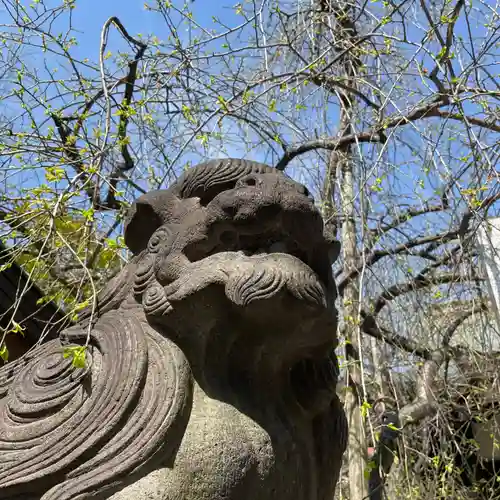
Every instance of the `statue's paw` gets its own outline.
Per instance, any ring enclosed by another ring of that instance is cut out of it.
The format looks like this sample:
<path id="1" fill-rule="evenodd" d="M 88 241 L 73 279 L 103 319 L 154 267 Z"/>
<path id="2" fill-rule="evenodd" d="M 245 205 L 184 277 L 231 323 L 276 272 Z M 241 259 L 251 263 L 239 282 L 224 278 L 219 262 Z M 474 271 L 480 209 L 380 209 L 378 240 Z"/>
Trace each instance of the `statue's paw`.
<path id="1" fill-rule="evenodd" d="M 225 284 L 228 279 L 228 274 L 225 268 L 225 262 L 219 258 L 215 259 L 206 258 L 202 261 L 192 263 L 187 271 L 178 279 L 163 288 L 165 296 L 169 302 L 174 302 L 183 300 L 196 293 L 203 290 L 211 285 L 221 284 Z"/>
<path id="2" fill-rule="evenodd" d="M 285 280 L 282 272 L 278 269 L 257 263 L 244 266 L 234 269 L 226 283 L 225 292 L 227 297 L 234 303 L 238 305 L 245 306 L 256 300 L 266 300 L 271 298 L 277 294 L 285 286 Z"/>

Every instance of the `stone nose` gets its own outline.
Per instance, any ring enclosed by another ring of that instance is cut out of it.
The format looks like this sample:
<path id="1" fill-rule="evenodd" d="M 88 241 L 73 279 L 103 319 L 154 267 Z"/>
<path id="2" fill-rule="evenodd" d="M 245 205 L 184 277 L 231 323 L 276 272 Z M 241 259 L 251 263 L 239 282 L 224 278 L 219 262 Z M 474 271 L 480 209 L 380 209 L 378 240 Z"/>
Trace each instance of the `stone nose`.
<path id="1" fill-rule="evenodd" d="M 265 173 L 261 174 L 253 173 L 254 174 L 249 174 L 239 179 L 235 187 L 254 187 L 261 188 L 268 187 L 276 189 L 277 188 L 293 191 L 308 198 L 314 204 L 314 199 L 307 187 L 297 182 L 278 173 L 274 174 Z"/>
<path id="2" fill-rule="evenodd" d="M 264 179 L 260 176 L 256 174 L 249 174 L 239 179 L 236 184 L 236 187 L 262 187 L 264 184 Z"/>

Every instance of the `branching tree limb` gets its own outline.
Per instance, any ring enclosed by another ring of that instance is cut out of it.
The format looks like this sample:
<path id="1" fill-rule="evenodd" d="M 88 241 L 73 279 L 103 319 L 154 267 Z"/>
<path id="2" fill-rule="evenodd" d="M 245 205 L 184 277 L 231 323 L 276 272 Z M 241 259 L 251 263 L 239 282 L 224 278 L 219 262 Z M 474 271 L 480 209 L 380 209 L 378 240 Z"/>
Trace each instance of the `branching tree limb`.
<path id="1" fill-rule="evenodd" d="M 139 62 L 143 57 L 147 48 L 147 44 L 130 36 L 118 17 L 112 17 L 106 22 L 105 31 L 113 24 L 127 41 L 137 47 L 135 57 L 128 65 L 128 74 L 113 84 L 110 88 L 114 88 L 118 85 L 125 85 L 123 97 L 118 107 L 119 122 L 117 129 L 117 139 L 123 160 L 115 166 L 107 181 L 108 187 L 106 199 L 102 200 L 99 178 L 89 172 L 82 159 L 77 144 L 78 137 L 85 118 L 101 97 L 105 97 L 109 92 L 109 88 L 103 88 L 90 99 L 86 103 L 83 110 L 76 118 L 76 122 L 72 132 L 67 123 L 74 120 L 74 116 L 66 118 L 61 117 L 58 113 L 51 113 L 63 145 L 65 154 L 70 163 L 80 176 L 83 187 L 96 210 L 114 210 L 120 208 L 121 204 L 116 199 L 116 192 L 118 183 L 123 177 L 124 172 L 132 170 L 135 164 L 129 151 L 129 140 L 127 136 L 127 128 L 132 112 L 131 105 L 136 81 Z"/>
<path id="2" fill-rule="evenodd" d="M 463 114 L 440 110 L 440 108 L 449 105 L 448 99 L 442 96 L 432 100 L 429 104 L 418 106 L 406 115 L 402 116 L 400 114 L 387 118 L 383 124 L 375 127 L 368 131 L 346 135 L 340 138 L 328 138 L 311 140 L 288 148 L 276 165 L 277 170 L 284 170 L 293 159 L 302 154 L 318 149 L 333 150 L 345 145 L 357 143 L 385 143 L 387 139 L 386 134 L 387 130 L 401 127 L 422 119 L 442 117 L 469 123 L 475 125 L 494 131 L 499 132 L 500 128 L 498 121 L 485 120 Z"/>

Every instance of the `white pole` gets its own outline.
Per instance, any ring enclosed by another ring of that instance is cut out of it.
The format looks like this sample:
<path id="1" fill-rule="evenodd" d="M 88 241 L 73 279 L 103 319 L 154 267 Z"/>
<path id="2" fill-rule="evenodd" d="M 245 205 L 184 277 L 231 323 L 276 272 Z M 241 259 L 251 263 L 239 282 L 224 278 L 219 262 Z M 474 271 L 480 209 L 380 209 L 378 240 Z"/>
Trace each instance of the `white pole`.
<path id="1" fill-rule="evenodd" d="M 486 273 L 492 304 L 496 319 L 498 332 L 500 329 L 500 217 L 487 219 L 480 225 L 478 233 L 478 243 L 480 255 Z"/>

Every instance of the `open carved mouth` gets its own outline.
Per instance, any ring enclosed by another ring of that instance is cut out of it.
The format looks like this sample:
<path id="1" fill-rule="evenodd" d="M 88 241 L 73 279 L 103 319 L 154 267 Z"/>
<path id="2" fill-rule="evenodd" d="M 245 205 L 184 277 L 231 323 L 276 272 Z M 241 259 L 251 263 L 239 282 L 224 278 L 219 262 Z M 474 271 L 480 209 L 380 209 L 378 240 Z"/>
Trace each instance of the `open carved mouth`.
<path id="1" fill-rule="evenodd" d="M 323 235 L 323 221 L 311 198 L 302 186 L 287 180 L 282 180 L 286 185 L 273 184 L 278 177 L 271 176 L 267 186 L 265 176 L 259 177 L 248 176 L 239 180 L 234 188 L 214 190 L 203 202 L 207 226 L 184 249 L 183 253 L 192 263 L 222 252 L 241 252 L 247 256 L 280 254 L 297 259 L 315 274 L 328 289 L 331 282 L 331 267 L 330 244 Z M 255 187 L 262 180 L 262 186 Z M 274 260 L 280 258 L 274 255 Z"/>
<path id="2" fill-rule="evenodd" d="M 224 250 L 240 250 L 249 255 L 261 254 L 280 253 L 288 254 L 293 256 L 300 260 L 311 268 L 311 262 L 310 253 L 305 250 L 301 249 L 299 243 L 293 238 L 282 235 L 275 235 L 272 234 L 255 237 L 254 235 L 239 235 L 236 247 Z M 229 235 L 223 235 L 223 242 Z M 236 237 L 233 234 L 232 238 Z"/>
<path id="3" fill-rule="evenodd" d="M 310 245 L 306 246 L 288 233 L 283 231 L 271 231 L 264 233 L 256 234 L 251 231 L 247 232 L 239 230 L 228 231 L 227 229 L 219 233 L 216 231 L 212 233 L 212 237 L 201 243 L 190 245 L 185 249 L 185 255 L 191 262 L 198 261 L 221 252 L 241 252 L 248 256 L 278 254 L 283 254 L 296 258 L 314 272 L 326 287 L 330 281 L 331 267 L 327 247 L 324 241 L 318 241 L 318 238 L 312 239 Z"/>

